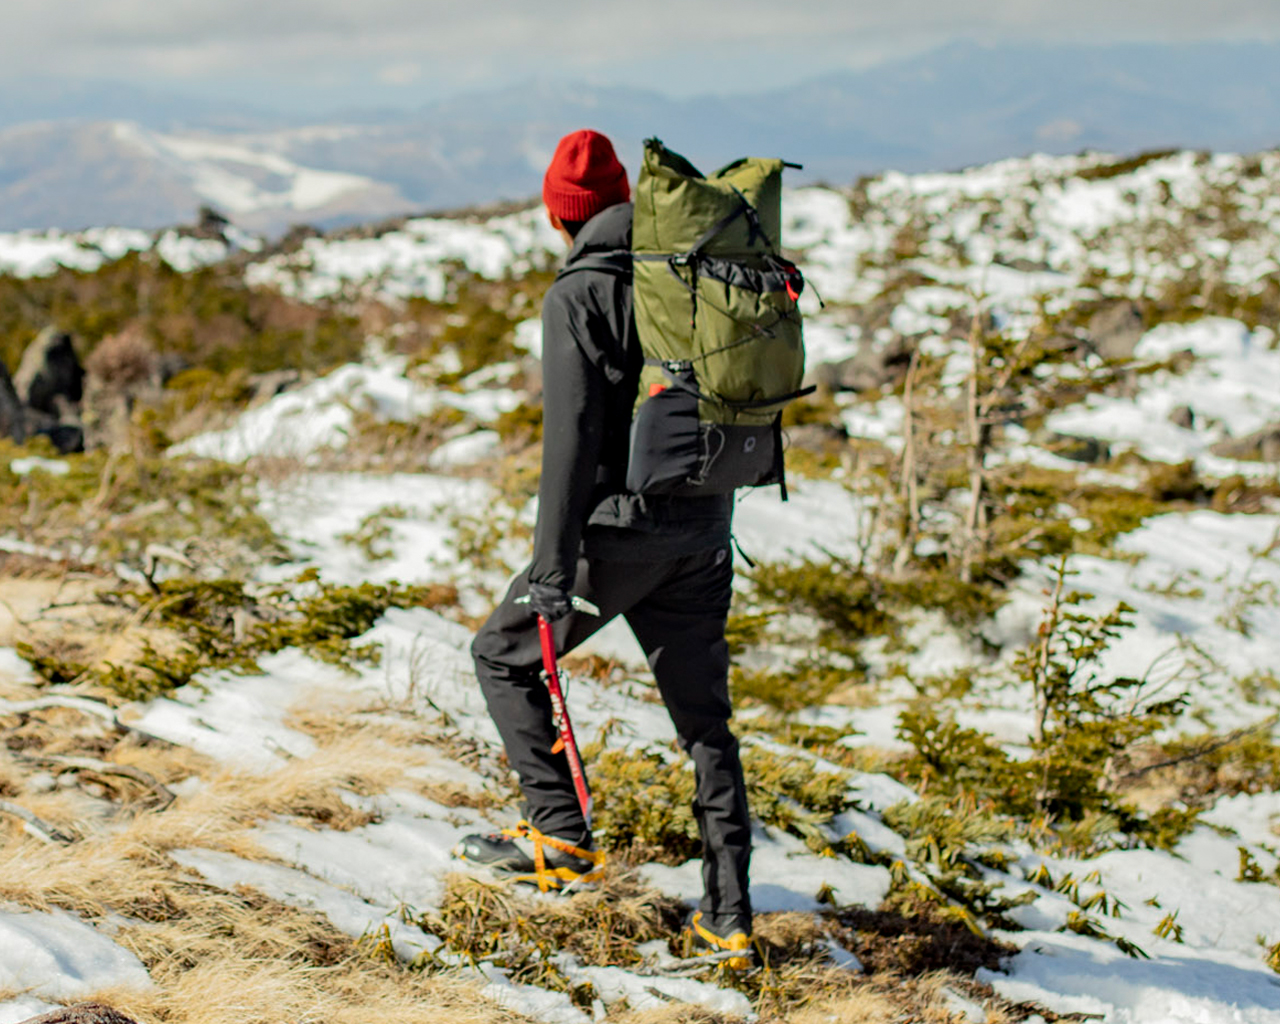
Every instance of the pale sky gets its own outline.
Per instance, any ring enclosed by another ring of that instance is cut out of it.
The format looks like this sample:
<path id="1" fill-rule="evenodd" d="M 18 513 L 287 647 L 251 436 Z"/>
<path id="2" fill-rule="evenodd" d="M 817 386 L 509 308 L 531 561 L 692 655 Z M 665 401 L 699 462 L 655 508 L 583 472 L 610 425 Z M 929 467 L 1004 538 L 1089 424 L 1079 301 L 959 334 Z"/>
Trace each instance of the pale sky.
<path id="1" fill-rule="evenodd" d="M 289 109 L 382 104 L 410 107 L 457 92 L 502 86 L 534 76 L 649 88 L 677 96 L 764 88 L 830 71 L 864 67 L 956 40 L 1058 43 L 1268 41 L 1280 40 L 1280 0 L 896 0 L 586 0 L 103 0 L 4 0 L 4 28 L 0 35 L 0 87 L 31 74 L 114 80 Z"/>

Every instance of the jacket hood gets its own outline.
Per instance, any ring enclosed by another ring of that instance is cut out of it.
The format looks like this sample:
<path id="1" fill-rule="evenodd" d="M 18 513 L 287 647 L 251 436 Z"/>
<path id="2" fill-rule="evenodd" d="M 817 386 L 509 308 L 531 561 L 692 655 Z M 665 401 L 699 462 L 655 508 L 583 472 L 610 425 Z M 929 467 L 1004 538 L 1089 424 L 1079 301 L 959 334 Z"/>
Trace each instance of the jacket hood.
<path id="1" fill-rule="evenodd" d="M 630 202 L 613 205 L 601 211 L 584 224 L 577 235 L 565 262 L 570 263 L 587 254 L 623 250 L 630 251 L 633 207 Z"/>

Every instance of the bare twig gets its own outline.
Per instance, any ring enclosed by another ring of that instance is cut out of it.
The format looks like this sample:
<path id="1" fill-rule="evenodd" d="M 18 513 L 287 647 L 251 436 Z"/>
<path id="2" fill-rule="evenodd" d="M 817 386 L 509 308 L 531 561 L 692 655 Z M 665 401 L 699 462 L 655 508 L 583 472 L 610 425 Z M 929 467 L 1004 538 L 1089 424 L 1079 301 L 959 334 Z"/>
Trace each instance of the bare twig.
<path id="1" fill-rule="evenodd" d="M 5 813 L 21 819 L 24 823 L 24 829 L 36 837 L 51 845 L 66 845 L 72 842 L 72 837 L 61 832 L 55 827 L 44 821 L 29 810 L 9 801 L 0 799 L 0 813 Z"/>
<path id="2" fill-rule="evenodd" d="M 129 728 L 119 723 L 114 709 L 102 702 L 86 698 L 67 695 L 52 694 L 33 699 L 18 701 L 0 700 L 0 715 L 17 714 L 27 714 L 34 711 L 56 708 L 65 708 L 79 711 L 102 720 L 122 730 Z"/>
<path id="3" fill-rule="evenodd" d="M 920 514 L 919 506 L 916 462 L 914 388 L 919 366 L 919 349 L 912 352 L 904 387 L 904 448 L 902 460 L 902 472 L 901 491 L 906 500 L 907 518 L 899 548 L 893 562 L 894 572 L 902 571 L 913 551 L 915 538 L 918 534 Z"/>
<path id="4" fill-rule="evenodd" d="M 1278 719 L 1274 716 L 1266 720 L 1248 727 L 1236 730 L 1224 737 L 1185 754 L 1128 771 L 1118 776 L 1117 782 L 1126 782 L 1143 776 L 1151 772 L 1197 760 L 1260 732 L 1269 731 L 1275 726 Z"/>

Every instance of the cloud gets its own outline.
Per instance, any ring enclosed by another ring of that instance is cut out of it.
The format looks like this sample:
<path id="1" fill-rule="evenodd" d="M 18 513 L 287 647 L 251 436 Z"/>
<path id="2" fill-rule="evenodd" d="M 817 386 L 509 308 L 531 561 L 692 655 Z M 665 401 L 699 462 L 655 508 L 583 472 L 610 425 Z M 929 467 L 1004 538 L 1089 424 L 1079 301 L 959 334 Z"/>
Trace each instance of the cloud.
<path id="1" fill-rule="evenodd" d="M 243 73 L 340 77 L 346 68 L 397 87 L 427 77 L 439 85 L 470 86 L 492 80 L 503 82 L 534 74 L 590 75 L 637 84 L 657 66 L 680 69 L 666 81 L 649 83 L 674 93 L 700 91 L 717 82 L 736 89 L 760 83 L 761 75 L 865 66 L 955 38 L 1060 42 L 1252 40 L 1280 38 L 1280 5 L 1273 0 L 1123 0 L 903 0 L 810 0 L 780 7 L 776 0 L 585 0 L 491 0 L 483 4 L 412 0 L 179 0 L 4 0 L 6 27 L 0 38 L 0 66 L 12 75 L 57 68 L 58 74 L 179 79 Z"/>
<path id="2" fill-rule="evenodd" d="M 406 61 L 387 65 L 380 69 L 377 74 L 378 80 L 388 85 L 401 86 L 410 85 L 421 78 L 423 70 L 421 63 Z"/>

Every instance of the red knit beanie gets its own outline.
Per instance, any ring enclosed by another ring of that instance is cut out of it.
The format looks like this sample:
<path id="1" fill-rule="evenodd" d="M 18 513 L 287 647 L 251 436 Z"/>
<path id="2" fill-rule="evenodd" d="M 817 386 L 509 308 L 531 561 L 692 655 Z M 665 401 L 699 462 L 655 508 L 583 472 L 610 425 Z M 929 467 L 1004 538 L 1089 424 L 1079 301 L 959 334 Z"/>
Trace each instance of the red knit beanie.
<path id="1" fill-rule="evenodd" d="M 544 177 L 543 198 L 548 210 L 563 221 L 579 222 L 587 220 L 605 208 L 629 200 L 630 194 L 626 172 L 616 157 L 612 144 L 606 136 L 591 130 L 579 130 L 564 136 L 560 141 Z"/>

